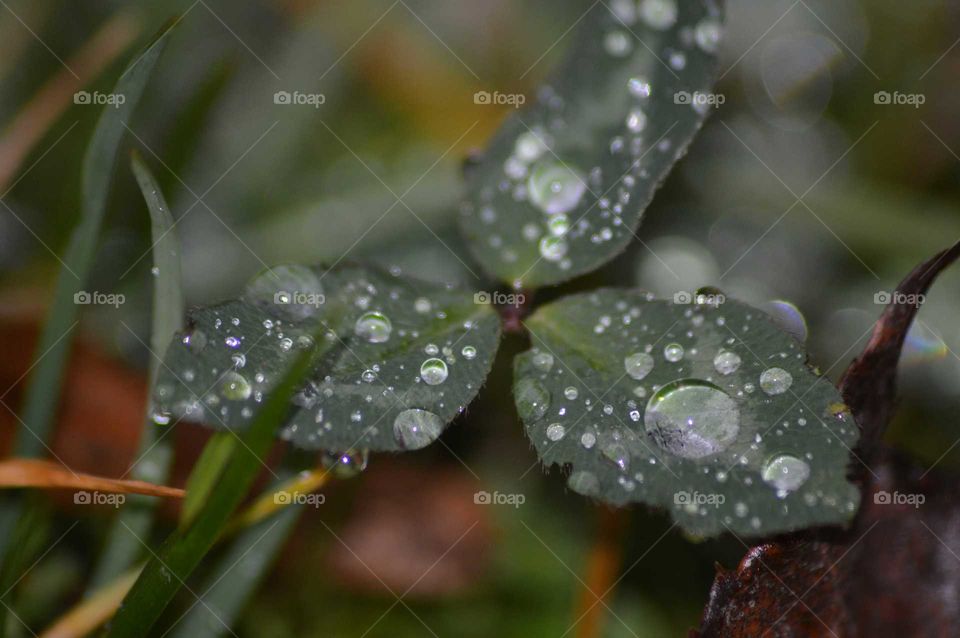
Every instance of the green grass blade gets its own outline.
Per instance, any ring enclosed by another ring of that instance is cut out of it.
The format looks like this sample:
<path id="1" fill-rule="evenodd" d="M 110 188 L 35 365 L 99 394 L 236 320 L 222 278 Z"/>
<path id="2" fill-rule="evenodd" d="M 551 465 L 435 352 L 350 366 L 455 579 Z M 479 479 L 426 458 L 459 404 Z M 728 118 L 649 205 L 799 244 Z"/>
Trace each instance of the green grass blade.
<path id="1" fill-rule="evenodd" d="M 136 57 L 119 78 L 113 92 L 124 96 L 123 105 L 104 107 L 83 160 L 81 184 L 81 216 L 64 254 L 50 310 L 35 351 L 35 366 L 31 373 L 21 414 L 22 427 L 17 431 L 14 447 L 15 455 L 23 457 L 41 456 L 45 451 L 63 380 L 65 363 L 81 307 L 75 303 L 75 295 L 85 287 L 91 269 L 104 216 L 114 166 L 124 131 L 124 122 L 130 120 L 169 38 L 171 26 L 167 25 L 145 51 Z M 0 538 L 6 540 L 3 556 L 4 567 L 0 579 L 0 591 L 8 592 L 19 575 L 14 567 L 27 561 L 21 555 L 25 540 L 8 527 L 0 529 Z M 0 521 L 15 521 L 26 515 L 23 511 L 27 506 L 16 494 L 4 499 L 3 508 L 13 510 L 17 514 L 0 517 Z M 5 635 L 7 607 L 3 604 L 0 608 L 0 638 Z"/>
<path id="2" fill-rule="evenodd" d="M 150 214 L 153 261 L 155 277 L 153 304 L 149 387 L 153 387 L 165 349 L 176 332 L 182 329 L 184 312 L 178 239 L 174 230 L 174 219 L 155 179 L 138 154 L 134 153 L 131 160 L 132 169 L 145 199 Z M 103 555 L 99 559 L 89 586 L 92 591 L 109 582 L 132 565 L 143 549 L 138 539 L 148 534 L 157 500 L 134 496 L 129 499 L 109 531 Z M 148 402 L 143 430 L 135 464 L 131 472 L 131 478 L 159 484 L 166 483 L 173 449 L 165 438 L 157 436 L 158 427 L 152 418 L 152 409 Z"/>
<path id="3" fill-rule="evenodd" d="M 292 505 L 283 508 L 279 513 L 247 529 L 237 537 L 228 550 L 221 556 L 197 593 L 202 597 L 204 604 L 195 603 L 169 635 L 173 638 L 213 638 L 227 634 L 241 613 L 246 602 L 256 589 L 275 560 L 303 512 L 303 505 Z"/>
<path id="4" fill-rule="evenodd" d="M 183 501 L 181 517 L 181 528 L 188 528 L 206 502 L 237 446 L 237 437 L 231 432 L 218 432 L 213 435 L 205 446 L 188 479 L 186 487 L 187 494 Z"/>
<path id="5" fill-rule="evenodd" d="M 169 27 L 121 74 L 113 93 L 126 96 L 124 102 L 116 108 L 108 106 L 103 111 L 83 159 L 80 221 L 72 234 L 57 281 L 52 305 L 33 359 L 38 362 L 32 373 L 26 392 L 22 420 L 30 433 L 18 432 L 16 455 L 31 457 L 41 455 L 48 436 L 57 401 L 51 399 L 60 395 L 65 362 L 69 349 L 71 333 L 78 320 L 80 308 L 74 301 L 74 295 L 83 290 L 93 263 L 119 147 L 125 130 L 124 123 L 130 120 L 169 37 Z"/>
<path id="6" fill-rule="evenodd" d="M 239 435 L 241 441 L 205 505 L 189 528 L 174 532 L 153 556 L 123 603 L 113 622 L 109 638 L 139 638 L 146 635 L 170 601 L 212 546 L 231 514 L 241 502 L 261 467 L 262 459 L 270 449 L 277 429 L 289 410 L 292 396 L 309 371 L 311 361 L 321 353 L 315 351 L 302 353 L 284 374 L 275 391 L 270 394 L 246 431 Z M 325 339 L 320 338 L 319 343 L 330 345 Z"/>

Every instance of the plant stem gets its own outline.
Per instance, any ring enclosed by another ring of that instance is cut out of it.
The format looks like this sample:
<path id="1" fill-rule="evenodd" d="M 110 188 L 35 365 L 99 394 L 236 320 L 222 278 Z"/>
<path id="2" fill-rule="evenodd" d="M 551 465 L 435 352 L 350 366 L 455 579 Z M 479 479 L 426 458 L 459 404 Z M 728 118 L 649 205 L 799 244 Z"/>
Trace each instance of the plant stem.
<path id="1" fill-rule="evenodd" d="M 577 638 L 597 638 L 601 636 L 606 613 L 605 601 L 616 585 L 616 577 L 621 567 L 623 543 L 628 526 L 628 519 L 625 511 L 598 505 L 596 509 L 596 525 L 594 541 L 588 556 L 585 570 L 584 585 L 579 594 L 576 611 Z"/>

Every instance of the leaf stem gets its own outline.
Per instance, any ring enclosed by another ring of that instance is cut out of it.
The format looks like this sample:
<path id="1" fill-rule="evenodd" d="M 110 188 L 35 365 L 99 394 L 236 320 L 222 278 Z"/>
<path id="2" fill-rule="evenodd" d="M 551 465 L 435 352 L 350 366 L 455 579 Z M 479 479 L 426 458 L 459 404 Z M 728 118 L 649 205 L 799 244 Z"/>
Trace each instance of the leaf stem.
<path id="1" fill-rule="evenodd" d="M 576 608 L 577 638 L 600 638 L 605 618 L 606 600 L 616 586 L 616 577 L 619 572 L 622 560 L 623 544 L 628 526 L 628 519 L 625 511 L 598 505 L 595 510 L 596 516 L 596 525 L 594 541 L 587 558 L 583 581 L 584 585 L 580 591 Z"/>

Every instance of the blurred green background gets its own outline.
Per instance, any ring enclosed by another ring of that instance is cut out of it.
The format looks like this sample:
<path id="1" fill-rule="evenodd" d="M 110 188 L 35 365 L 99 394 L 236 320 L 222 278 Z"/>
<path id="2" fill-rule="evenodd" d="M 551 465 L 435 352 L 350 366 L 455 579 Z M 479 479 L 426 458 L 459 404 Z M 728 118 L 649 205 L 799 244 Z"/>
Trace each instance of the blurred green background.
<path id="1" fill-rule="evenodd" d="M 185 292 L 191 306 L 233 296 L 248 278 L 269 263 L 370 259 L 424 278 L 490 289 L 464 268 L 456 225 L 464 158 L 487 140 L 507 111 L 474 104 L 473 92 L 487 90 L 531 95 L 564 50 L 566 31 L 591 4 L 569 0 L 449 0 L 253 1 L 55 2 L 47 0 L 3 0 L 0 15 L 0 160 L 16 167 L 0 186 L 0 295 L 6 316 L 44 305 L 78 209 L 79 168 L 100 108 L 69 102 L 26 148 L 18 136 L 48 82 L 70 83 L 91 62 L 77 53 L 90 50 L 108 64 L 84 89 L 107 93 L 133 52 L 172 14 L 182 15 L 177 31 L 130 129 L 129 146 L 140 150 L 157 175 L 179 221 Z M 538 296 L 538 300 L 607 283 L 639 286 L 663 296 L 709 284 L 751 303 L 789 299 L 807 318 L 811 361 L 835 380 L 863 347 L 880 308 L 874 297 L 891 289 L 915 265 L 960 236 L 958 196 L 960 29 L 960 6 L 929 0 L 729 0 L 718 90 L 726 98 L 653 202 L 632 248 L 601 271 Z M 558 470 L 542 473 L 514 415 L 510 393 L 510 356 L 524 347 L 522 338 L 510 337 L 485 390 L 439 445 L 399 460 L 372 458 L 367 474 L 331 489 L 326 507 L 309 513 L 235 629 L 238 636 L 575 636 L 576 600 L 595 525 L 595 506 L 565 490 Z M 629 570 L 611 598 L 605 636 L 679 636 L 698 624 L 716 562 L 732 568 L 745 549 L 736 538 L 702 543 L 681 538 L 661 513 L 631 510 L 622 567 Z M 960 461 L 958 402 L 960 391 L 960 272 L 948 272 L 937 282 L 912 331 L 901 364 L 902 405 L 890 438 L 926 466 L 955 469 Z M 125 161 L 118 169 L 91 290 L 123 292 L 129 301 L 118 310 L 93 308 L 83 316 L 82 339 L 112 358 L 143 369 L 147 353 L 123 323 L 148 338 L 151 292 L 148 215 Z M 22 583 L 17 614 L 38 630 L 70 605 L 80 590 L 111 512 L 87 515 Z M 375 573 L 396 557 L 397 595 L 412 587 L 402 603 L 342 551 L 358 544 Z M 472 505 L 474 489 L 525 495 L 522 507 Z M 324 94 L 322 106 L 275 104 L 276 91 Z M 879 91 L 924 97 L 921 106 L 876 103 Z M 115 57 L 95 45 L 106 24 L 108 42 L 133 41 Z M 407 489 L 377 494 L 394 473 L 411 474 Z M 467 550 L 440 556 L 469 527 Z M 436 495 L 424 486 L 441 476 L 452 486 Z M 60 514 L 65 530 L 77 516 L 67 509 Z M 187 609 L 195 600 L 186 592 L 177 607 Z M 11 618 L 13 636 L 30 634 Z"/>

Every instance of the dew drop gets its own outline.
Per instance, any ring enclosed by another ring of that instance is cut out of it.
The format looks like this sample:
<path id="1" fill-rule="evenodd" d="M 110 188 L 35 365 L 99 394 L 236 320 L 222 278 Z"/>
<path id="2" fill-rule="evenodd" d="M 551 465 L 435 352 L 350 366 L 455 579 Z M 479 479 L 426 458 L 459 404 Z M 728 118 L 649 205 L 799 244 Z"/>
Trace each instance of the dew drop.
<path id="1" fill-rule="evenodd" d="M 760 375 L 760 387 L 767 395 L 777 395 L 785 393 L 791 387 L 793 379 L 791 374 L 782 368 L 769 368 Z"/>
<path id="2" fill-rule="evenodd" d="M 539 252 L 544 259 L 554 262 L 559 261 L 565 256 L 568 250 L 568 244 L 562 237 L 552 236 L 541 238 L 539 245 Z"/>
<path id="3" fill-rule="evenodd" d="M 716 355 L 713 361 L 714 368 L 721 374 L 726 375 L 730 375 L 738 370 L 742 361 L 740 356 L 733 352 L 727 351 L 722 351 Z"/>
<path id="4" fill-rule="evenodd" d="M 675 0 L 642 0 L 639 7 L 640 17 L 650 28 L 661 31 L 666 30 L 673 26 L 677 20 L 677 5 Z"/>
<path id="5" fill-rule="evenodd" d="M 355 334 L 360 337 L 371 343 L 382 343 L 389 340 L 392 329 L 392 324 L 387 316 L 379 312 L 374 311 L 365 313 L 357 319 L 354 330 Z"/>
<path id="6" fill-rule="evenodd" d="M 552 368 L 554 364 L 554 357 L 549 353 L 539 352 L 533 355 L 532 362 L 534 367 L 543 372 L 549 372 Z"/>
<path id="7" fill-rule="evenodd" d="M 531 173 L 528 182 L 529 195 L 532 202 L 543 212 L 552 215 L 566 213 L 574 209 L 580 202 L 586 190 L 586 184 L 584 178 L 575 170 L 565 165 L 555 162 L 539 163 Z"/>
<path id="8" fill-rule="evenodd" d="M 696 43 L 704 52 L 711 53 L 716 52 L 722 39 L 722 27 L 717 19 L 710 17 L 705 17 L 699 21 L 695 28 L 694 34 Z"/>
<path id="9" fill-rule="evenodd" d="M 641 380 L 647 376 L 652 370 L 655 364 L 653 357 L 648 354 L 642 352 L 638 352 L 628 356 L 624 360 L 624 365 L 625 371 L 632 379 Z"/>
<path id="10" fill-rule="evenodd" d="M 470 345 L 462 347 L 461 353 L 463 357 L 467 360 L 472 360 L 477 356 L 477 351 L 475 347 Z"/>
<path id="11" fill-rule="evenodd" d="M 420 368 L 420 375 L 424 382 L 432 386 L 441 384 L 448 378 L 448 369 L 447 365 L 442 359 L 436 358 L 431 358 L 424 361 Z"/>
<path id="12" fill-rule="evenodd" d="M 576 471 L 571 474 L 567 482 L 568 487 L 572 490 L 580 494 L 587 496 L 593 496 L 598 494 L 600 490 L 599 482 L 597 478 L 593 473 L 586 471 Z"/>
<path id="13" fill-rule="evenodd" d="M 345 452 L 335 453 L 324 451 L 321 456 L 321 464 L 327 469 L 336 477 L 340 479 L 350 478 L 359 474 L 367 468 L 370 453 L 366 450 L 354 451 L 356 450 L 350 450 Z"/>
<path id="14" fill-rule="evenodd" d="M 783 454 L 772 458 L 763 468 L 762 477 L 765 482 L 780 491 L 787 492 L 796 491 L 810 476 L 810 466 L 804 461 L 791 455 Z"/>
<path id="15" fill-rule="evenodd" d="M 517 382 L 515 389 L 515 400 L 518 412 L 524 422 L 532 422 L 541 419 L 546 413 L 550 405 L 550 393 L 537 379 L 525 378 Z"/>
<path id="16" fill-rule="evenodd" d="M 408 409 L 400 412 L 394 420 L 393 429 L 395 437 L 402 447 L 413 450 L 425 447 L 437 439 L 441 434 L 443 427 L 443 420 L 437 415 L 424 409 Z"/>
<path id="17" fill-rule="evenodd" d="M 574 400 L 578 398 L 579 393 L 576 387 L 572 386 L 568 386 L 570 387 L 565 388 L 564 393 L 565 398 L 569 400 Z"/>
<path id="18" fill-rule="evenodd" d="M 249 398 L 252 392 L 251 386 L 245 377 L 234 371 L 228 371 L 222 378 L 220 386 L 222 395 L 227 399 L 232 400 L 245 400 Z"/>
<path id="19" fill-rule="evenodd" d="M 629 113 L 627 117 L 626 123 L 628 130 L 634 133 L 640 133 L 645 129 L 647 122 L 647 115 L 640 109 L 632 109 Z"/>
<path id="20" fill-rule="evenodd" d="M 592 431 L 587 431 L 581 435 L 580 441 L 582 446 L 587 449 L 591 449 L 596 442 L 596 436 Z"/>
<path id="21" fill-rule="evenodd" d="M 694 379 L 681 379 L 665 385 L 652 396 L 646 407 L 644 421 L 646 431 L 662 448 L 683 458 L 696 459 L 723 451 L 734 441 L 739 431 L 740 421 L 739 408 L 733 399 L 717 387 L 705 381 Z"/>
<path id="22" fill-rule="evenodd" d="M 566 431 L 563 425 L 559 423 L 553 423 L 546 428 L 546 434 L 548 439 L 555 442 L 561 440 L 565 435 Z"/>
<path id="23" fill-rule="evenodd" d="M 670 343 L 664 349 L 664 356 L 667 361 L 672 362 L 678 362 L 684 357 L 684 347 L 676 343 Z"/>

